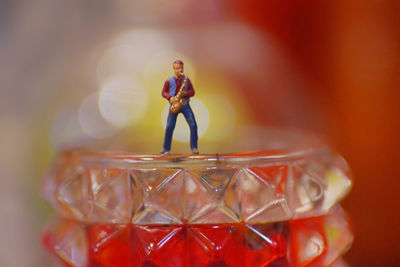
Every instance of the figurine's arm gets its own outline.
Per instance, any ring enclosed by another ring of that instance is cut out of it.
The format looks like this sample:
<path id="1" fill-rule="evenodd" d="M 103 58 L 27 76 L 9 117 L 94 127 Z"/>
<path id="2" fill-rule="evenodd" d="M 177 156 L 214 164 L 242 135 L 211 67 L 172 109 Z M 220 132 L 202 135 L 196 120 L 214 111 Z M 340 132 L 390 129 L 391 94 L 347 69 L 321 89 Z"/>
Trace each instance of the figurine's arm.
<path id="1" fill-rule="evenodd" d="M 171 97 L 169 91 L 169 82 L 167 79 L 166 82 L 164 84 L 162 92 L 162 96 L 165 98 L 169 101 Z"/>
<path id="2" fill-rule="evenodd" d="M 189 98 L 193 96 L 194 96 L 195 93 L 194 90 L 193 86 L 189 78 L 188 80 L 188 86 L 186 91 L 186 95 L 185 93 L 184 97 Z"/>

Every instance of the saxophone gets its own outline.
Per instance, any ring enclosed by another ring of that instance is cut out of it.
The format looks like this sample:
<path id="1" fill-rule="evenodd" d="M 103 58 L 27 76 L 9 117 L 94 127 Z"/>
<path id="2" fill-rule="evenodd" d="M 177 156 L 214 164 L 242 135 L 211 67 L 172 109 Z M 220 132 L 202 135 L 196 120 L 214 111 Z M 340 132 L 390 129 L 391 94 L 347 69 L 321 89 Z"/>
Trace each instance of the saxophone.
<path id="1" fill-rule="evenodd" d="M 186 92 L 185 89 L 188 79 L 187 75 L 181 86 L 177 94 L 172 98 L 174 99 L 171 104 L 170 109 L 171 112 L 175 114 L 177 114 L 181 109 L 181 108 L 187 104 L 186 100 L 183 97 Z M 182 76 L 185 74 L 181 73 Z"/>

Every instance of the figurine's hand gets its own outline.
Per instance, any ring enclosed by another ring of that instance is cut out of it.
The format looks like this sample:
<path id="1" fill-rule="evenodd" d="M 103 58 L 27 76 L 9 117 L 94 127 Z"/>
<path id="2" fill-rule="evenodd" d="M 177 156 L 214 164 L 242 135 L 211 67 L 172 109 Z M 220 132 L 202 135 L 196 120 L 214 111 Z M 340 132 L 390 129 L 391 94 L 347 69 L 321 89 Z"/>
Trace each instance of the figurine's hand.
<path id="1" fill-rule="evenodd" d="M 175 97 L 170 97 L 169 101 L 172 105 L 175 101 L 176 103 L 176 101 Z"/>

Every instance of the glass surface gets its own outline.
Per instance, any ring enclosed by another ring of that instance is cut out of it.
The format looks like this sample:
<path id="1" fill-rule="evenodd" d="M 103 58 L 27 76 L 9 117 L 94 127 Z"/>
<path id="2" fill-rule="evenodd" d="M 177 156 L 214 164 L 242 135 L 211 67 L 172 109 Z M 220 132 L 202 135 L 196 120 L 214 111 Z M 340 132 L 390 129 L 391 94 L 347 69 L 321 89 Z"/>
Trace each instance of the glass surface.
<path id="1" fill-rule="evenodd" d="M 125 152 L 96 152 L 93 147 L 65 150 L 60 153 L 54 165 L 43 178 L 42 193 L 53 205 L 62 218 L 50 224 L 43 236 L 45 247 L 69 266 L 230 266 L 325 266 L 343 263 L 335 261 L 350 247 L 353 238 L 347 217 L 337 204 L 349 191 L 352 185 L 346 163 L 319 138 L 315 136 L 283 131 L 255 136 L 248 134 L 244 142 L 239 142 L 227 147 L 234 151 L 246 146 L 245 152 L 191 155 L 179 154 L 166 156 L 137 154 Z M 257 152 L 253 147 L 262 147 Z"/>

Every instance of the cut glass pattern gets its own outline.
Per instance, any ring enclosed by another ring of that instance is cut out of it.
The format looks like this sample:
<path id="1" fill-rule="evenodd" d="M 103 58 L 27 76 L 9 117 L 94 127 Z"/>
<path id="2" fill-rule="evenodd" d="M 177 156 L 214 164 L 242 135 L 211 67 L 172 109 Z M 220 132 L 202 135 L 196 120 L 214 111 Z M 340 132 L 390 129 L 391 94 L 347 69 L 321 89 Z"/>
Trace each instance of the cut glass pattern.
<path id="1" fill-rule="evenodd" d="M 166 225 L 109 224 L 101 223 L 84 225 L 75 221 L 62 220 L 50 226 L 44 236 L 45 246 L 62 261 L 72 266 L 105 266 L 114 267 L 127 266 L 131 267 L 154 266 L 158 267 L 187 266 L 218 266 L 241 267 L 288 266 L 329 266 L 335 264 L 339 264 L 338 259 L 349 248 L 353 239 L 347 217 L 339 207 L 335 207 L 332 213 L 317 217 L 271 223 L 246 224 L 242 223 Z"/>
<path id="2" fill-rule="evenodd" d="M 326 214 L 342 198 L 346 195 L 351 186 L 351 181 L 346 173 L 332 165 L 317 161 L 295 161 L 284 164 L 270 164 L 248 167 L 231 167 L 177 168 L 157 168 L 137 169 L 133 168 L 85 169 L 80 166 L 73 166 L 67 171 L 63 172 L 55 179 L 58 183 L 47 187 L 54 190 L 55 206 L 64 216 L 89 223 L 93 222 L 138 223 L 142 224 L 159 223 L 181 224 L 185 221 L 192 223 L 231 223 L 244 221 L 249 223 L 283 221 L 293 218 L 302 218 Z M 52 202 L 53 195 L 46 192 L 46 197 Z"/>
<path id="3" fill-rule="evenodd" d="M 156 223 L 182 223 L 184 204 L 183 200 L 184 192 L 184 175 L 181 169 L 142 169 L 130 170 L 131 178 L 141 192 L 142 198 L 142 206 L 137 213 L 133 214 L 133 218 L 132 222 L 141 224 Z"/>
<path id="4" fill-rule="evenodd" d="M 63 218 L 55 221 L 43 232 L 43 245 L 55 255 L 65 267 L 213 267 L 346 266 L 340 257 L 350 248 L 353 238 L 348 219 L 337 203 L 350 191 L 352 183 L 345 163 L 337 156 L 328 151 L 322 150 L 321 154 L 264 158 L 263 153 L 259 153 L 216 157 L 201 156 L 185 157 L 120 157 L 115 155 L 107 159 L 88 156 L 81 159 L 72 153 L 62 157 L 44 177 L 41 185 L 43 194 Z"/>
<path id="5" fill-rule="evenodd" d="M 114 222 L 129 221 L 131 217 L 134 202 L 133 199 L 138 196 L 138 192 L 134 190 L 127 172 L 124 170 L 118 169 L 110 170 L 105 169 L 105 170 L 91 170 L 92 206 L 92 212 L 90 215 L 90 220 L 97 222 Z"/>

